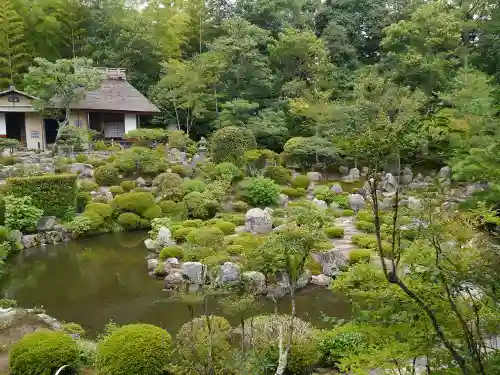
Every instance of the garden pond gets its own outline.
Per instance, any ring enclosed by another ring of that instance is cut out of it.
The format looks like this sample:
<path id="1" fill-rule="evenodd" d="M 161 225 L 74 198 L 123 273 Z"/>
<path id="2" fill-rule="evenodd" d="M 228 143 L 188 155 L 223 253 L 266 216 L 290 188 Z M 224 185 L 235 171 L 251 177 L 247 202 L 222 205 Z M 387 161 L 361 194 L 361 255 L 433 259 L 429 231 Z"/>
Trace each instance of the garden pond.
<path id="1" fill-rule="evenodd" d="M 173 334 L 185 323 L 190 320 L 188 305 L 163 291 L 163 280 L 150 277 L 147 272 L 146 257 L 148 253 L 142 241 L 147 237 L 147 232 L 108 234 L 59 245 L 51 245 L 25 250 L 16 256 L 9 259 L 8 272 L 2 279 L 1 285 L 3 297 L 16 300 L 21 307 L 43 307 L 48 314 L 61 321 L 80 323 L 90 337 L 95 337 L 111 319 L 118 324 L 137 323 L 149 323 L 163 327 Z M 329 327 L 324 317 L 348 318 L 351 311 L 349 304 L 342 296 L 325 289 L 309 287 L 297 293 L 297 316 L 320 327 Z M 263 297 L 254 311 L 256 315 L 273 312 L 274 306 L 270 299 Z M 210 300 L 208 308 L 211 314 L 224 315 L 215 297 Z M 286 299 L 280 301 L 280 312 L 289 312 L 289 304 Z M 236 325 L 238 321 L 237 317 L 227 316 L 228 320 Z M 202 314 L 201 304 L 196 310 L 196 314 Z"/>

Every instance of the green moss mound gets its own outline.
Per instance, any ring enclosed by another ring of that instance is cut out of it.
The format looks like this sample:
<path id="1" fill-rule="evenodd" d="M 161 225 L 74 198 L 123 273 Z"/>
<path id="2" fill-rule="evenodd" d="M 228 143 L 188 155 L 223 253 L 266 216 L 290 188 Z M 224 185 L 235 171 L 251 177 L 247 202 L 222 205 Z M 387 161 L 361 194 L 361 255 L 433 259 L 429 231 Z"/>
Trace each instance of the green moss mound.
<path id="1" fill-rule="evenodd" d="M 144 212 L 149 208 L 155 205 L 155 202 L 153 194 L 145 192 L 128 192 L 130 193 L 121 194 L 115 197 L 112 203 L 113 208 L 120 211 L 126 211 L 135 213 L 140 215 Z"/>
<path id="2" fill-rule="evenodd" d="M 114 331 L 99 344 L 98 348 L 97 363 L 96 367 L 99 375 L 130 375 L 134 374 L 147 375 L 158 375 L 163 373 L 169 362 L 169 357 L 171 350 L 171 337 L 168 332 L 156 326 L 145 324 L 130 324 L 117 329 Z"/>
<path id="3" fill-rule="evenodd" d="M 76 342 L 68 335 L 62 332 L 45 331 L 41 331 L 25 335 L 21 340 L 14 344 L 9 353 L 9 363 L 11 375 L 51 375 L 59 368 L 64 365 L 68 365 L 75 368 L 78 358 L 78 351 Z"/>

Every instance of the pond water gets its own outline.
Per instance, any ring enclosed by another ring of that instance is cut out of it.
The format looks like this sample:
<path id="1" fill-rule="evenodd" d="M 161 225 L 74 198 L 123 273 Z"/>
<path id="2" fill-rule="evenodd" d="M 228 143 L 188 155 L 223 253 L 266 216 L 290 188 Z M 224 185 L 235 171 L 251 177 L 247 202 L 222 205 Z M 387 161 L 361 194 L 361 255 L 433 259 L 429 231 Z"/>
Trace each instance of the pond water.
<path id="1" fill-rule="evenodd" d="M 60 245 L 54 245 L 26 250 L 17 256 L 9 260 L 8 273 L 4 276 L 0 285 L 3 297 L 17 300 L 21 307 L 43 307 L 48 314 L 61 321 L 76 322 L 83 326 L 89 336 L 95 337 L 111 319 L 119 324 L 136 323 L 151 323 L 167 329 L 173 335 L 190 317 L 186 303 L 173 298 L 163 290 L 163 281 L 148 276 L 145 258 L 148 253 L 143 244 L 146 233 L 120 233 L 100 236 Z M 297 294 L 297 315 L 305 320 L 309 321 L 320 327 L 326 324 L 322 318 L 323 315 L 340 318 L 348 318 L 351 309 L 344 298 L 325 289 L 307 288 Z M 273 305 L 271 301 L 263 297 L 255 311 L 255 315 L 273 311 Z M 209 304 L 209 311 L 214 314 L 223 315 L 217 301 L 213 300 Z M 287 312 L 289 303 L 284 299 L 280 304 L 280 311 Z M 235 317 L 227 317 L 232 323 L 237 324 Z M 201 305 L 195 313 L 201 314 Z"/>

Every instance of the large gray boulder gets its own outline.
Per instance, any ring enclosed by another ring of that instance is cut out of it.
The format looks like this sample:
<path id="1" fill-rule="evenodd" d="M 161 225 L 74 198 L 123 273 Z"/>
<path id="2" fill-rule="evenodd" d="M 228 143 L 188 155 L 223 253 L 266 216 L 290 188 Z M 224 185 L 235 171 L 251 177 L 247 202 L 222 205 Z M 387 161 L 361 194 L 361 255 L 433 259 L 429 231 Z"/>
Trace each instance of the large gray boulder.
<path id="1" fill-rule="evenodd" d="M 161 246 L 157 241 L 147 238 L 149 239 L 144 240 L 144 243 L 147 249 L 153 251 L 159 250 L 161 247 Z"/>
<path id="2" fill-rule="evenodd" d="M 322 176 L 320 172 L 316 172 L 312 171 L 314 172 L 308 172 L 307 175 L 310 179 L 311 181 L 315 181 L 316 182 L 321 180 L 322 178 Z"/>
<path id="3" fill-rule="evenodd" d="M 318 209 L 322 210 L 326 210 L 328 208 L 328 204 L 323 200 L 320 200 L 315 198 L 313 199 L 313 203 Z"/>
<path id="4" fill-rule="evenodd" d="M 278 198 L 278 203 L 280 207 L 287 207 L 289 202 L 289 198 L 288 196 L 284 194 L 280 194 Z"/>
<path id="5" fill-rule="evenodd" d="M 365 200 L 363 196 L 359 194 L 350 194 L 347 198 L 347 202 L 351 208 L 352 209 L 356 212 L 365 207 Z"/>
<path id="6" fill-rule="evenodd" d="M 170 229 L 166 227 L 161 227 L 158 232 L 157 239 L 156 237 L 156 242 L 162 247 L 170 246 L 174 244 L 174 242 L 172 239 L 172 235 Z"/>
<path id="7" fill-rule="evenodd" d="M 395 177 L 390 173 L 386 173 L 380 185 L 380 188 L 382 192 L 386 192 L 392 194 L 396 193 L 396 192 L 398 188 L 398 183 Z"/>
<path id="8" fill-rule="evenodd" d="M 438 173 L 437 177 L 439 180 L 452 178 L 451 177 L 451 168 L 448 166 L 443 166 Z"/>
<path id="9" fill-rule="evenodd" d="M 358 168 L 352 168 L 347 176 L 342 177 L 342 180 L 348 182 L 352 182 L 359 181 L 360 177 L 360 172 Z"/>
<path id="10" fill-rule="evenodd" d="M 225 262 L 220 268 L 219 272 L 218 281 L 218 285 L 223 285 L 234 284 L 239 282 L 241 278 L 241 270 L 239 265 L 235 263 L 231 262 Z"/>
<path id="11" fill-rule="evenodd" d="M 174 272 L 167 275 L 164 280 L 164 284 L 166 289 L 174 289 L 185 283 L 185 280 L 182 273 L 178 272 Z"/>
<path id="12" fill-rule="evenodd" d="M 40 243 L 39 238 L 37 234 L 30 234 L 26 235 L 23 235 L 21 239 L 21 243 L 25 249 L 31 248 L 40 245 Z"/>
<path id="13" fill-rule="evenodd" d="M 341 185 L 338 183 L 334 183 L 330 189 L 330 191 L 331 191 L 338 194 L 341 193 L 343 193 L 343 189 Z"/>
<path id="14" fill-rule="evenodd" d="M 298 278 L 296 287 L 299 288 L 303 288 L 307 286 L 310 282 L 312 276 L 312 272 L 308 269 L 304 269 L 304 271 L 300 277 Z"/>
<path id="15" fill-rule="evenodd" d="M 147 264 L 148 270 L 153 271 L 159 266 L 159 260 L 157 259 L 152 258 L 147 260 Z"/>
<path id="16" fill-rule="evenodd" d="M 36 226 L 37 231 L 41 232 L 45 231 L 49 231 L 53 229 L 56 223 L 56 217 L 54 216 L 44 216 L 42 217 L 41 217 Z"/>
<path id="17" fill-rule="evenodd" d="M 333 279 L 330 277 L 326 275 L 322 274 L 318 275 L 313 275 L 311 278 L 311 284 L 318 286 L 322 286 L 329 287 Z"/>
<path id="18" fill-rule="evenodd" d="M 313 254 L 313 257 L 321 264 L 322 268 L 322 273 L 327 276 L 333 277 L 339 275 L 342 269 L 347 266 L 348 261 L 344 254 L 336 249 L 333 249 L 326 252 Z"/>
<path id="19" fill-rule="evenodd" d="M 245 282 L 250 285 L 250 287 L 256 291 L 257 292 L 261 292 L 265 289 L 266 283 L 265 275 L 263 273 L 256 271 L 247 271 L 242 274 L 242 277 Z"/>
<path id="20" fill-rule="evenodd" d="M 245 223 L 245 230 L 252 233 L 257 234 L 266 234 L 272 232 L 272 218 L 270 213 L 266 211 L 259 208 L 253 208 L 246 212 Z"/>
<path id="21" fill-rule="evenodd" d="M 198 285 L 204 284 L 205 282 L 207 271 L 207 267 L 199 262 L 187 262 L 182 265 L 181 272 L 187 277 L 190 283 Z"/>
<path id="22" fill-rule="evenodd" d="M 339 168 L 339 172 L 341 176 L 344 176 L 348 174 L 349 172 L 349 168 L 346 166 L 340 166 Z"/>
<path id="23" fill-rule="evenodd" d="M 408 208 L 412 210 L 421 210 L 422 208 L 422 203 L 420 198 L 409 196 L 408 199 Z"/>
<path id="24" fill-rule="evenodd" d="M 411 183 L 413 179 L 413 173 L 410 167 L 408 166 L 406 166 L 403 170 L 400 179 L 400 184 L 403 185 L 407 185 Z"/>

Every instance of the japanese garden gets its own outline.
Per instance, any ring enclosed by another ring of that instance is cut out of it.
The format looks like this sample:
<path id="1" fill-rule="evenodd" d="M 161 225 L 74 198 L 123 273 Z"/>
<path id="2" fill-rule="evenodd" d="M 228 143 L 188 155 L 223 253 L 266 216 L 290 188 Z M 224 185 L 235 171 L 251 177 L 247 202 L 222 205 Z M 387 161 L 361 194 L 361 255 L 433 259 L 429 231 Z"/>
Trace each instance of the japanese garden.
<path id="1" fill-rule="evenodd" d="M 500 52 L 500 5 L 494 0 L 287 0 L 181 0 L 0 0 L 0 375 L 364 375 L 500 375 Z"/>

